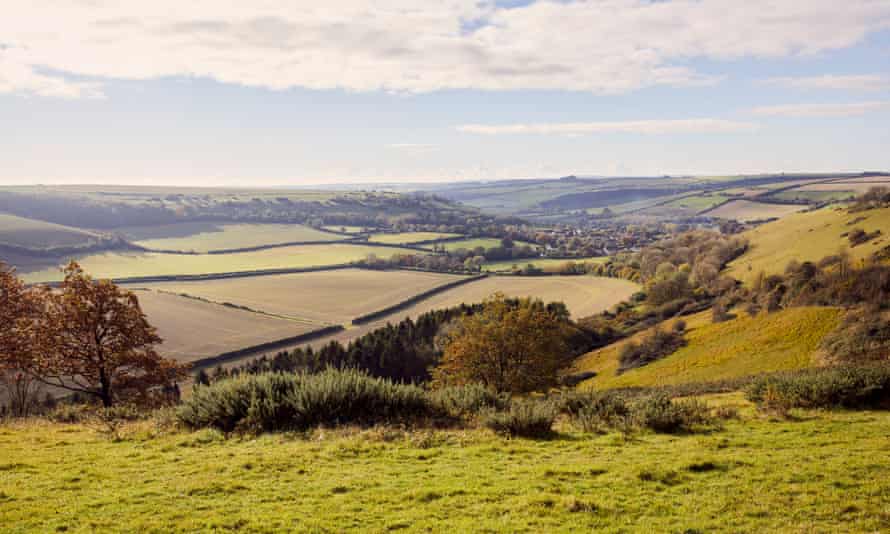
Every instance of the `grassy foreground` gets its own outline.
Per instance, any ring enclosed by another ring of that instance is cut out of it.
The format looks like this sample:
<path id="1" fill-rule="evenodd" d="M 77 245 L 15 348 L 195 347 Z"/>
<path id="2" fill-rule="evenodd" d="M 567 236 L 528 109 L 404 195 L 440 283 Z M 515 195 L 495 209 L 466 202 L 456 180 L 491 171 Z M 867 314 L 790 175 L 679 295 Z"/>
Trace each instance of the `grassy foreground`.
<path id="1" fill-rule="evenodd" d="M 307 436 L 280 434 L 226 440 L 214 431 L 160 433 L 146 422 L 127 429 L 117 442 L 89 427 L 38 422 L 12 423 L 0 427 L 0 523 L 7 532 L 89 531 L 122 532 L 237 530 L 252 532 L 294 531 L 311 532 L 357 531 L 566 532 L 595 529 L 612 532 L 767 532 L 875 532 L 890 529 L 890 458 L 886 453 L 890 421 L 889 412 L 800 412 L 794 421 L 767 421 L 743 406 L 743 420 L 729 422 L 724 430 L 705 435 L 677 436 L 643 434 L 627 439 L 615 434 L 599 436 L 564 433 L 551 441 L 507 440 L 483 431 L 403 431 L 388 429 L 317 431 Z M 713 403 L 745 405 L 738 393 L 710 398 Z"/>

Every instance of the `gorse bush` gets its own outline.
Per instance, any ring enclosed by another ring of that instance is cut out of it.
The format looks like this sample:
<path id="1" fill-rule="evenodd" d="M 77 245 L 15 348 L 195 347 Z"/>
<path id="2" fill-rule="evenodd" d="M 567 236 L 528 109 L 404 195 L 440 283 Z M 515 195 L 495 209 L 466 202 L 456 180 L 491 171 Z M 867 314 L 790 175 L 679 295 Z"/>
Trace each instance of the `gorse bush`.
<path id="1" fill-rule="evenodd" d="M 691 432 L 700 427 L 712 425 L 715 421 L 705 403 L 695 400 L 672 401 L 669 397 L 661 395 L 640 399 L 632 406 L 632 419 L 635 426 L 646 428 L 658 433 L 680 433 Z"/>
<path id="2" fill-rule="evenodd" d="M 746 390 L 747 398 L 762 408 L 779 411 L 784 411 L 791 408 L 890 408 L 890 366 L 886 365 L 863 367 L 842 367 L 822 369 L 760 378 L 751 383 Z"/>
<path id="3" fill-rule="evenodd" d="M 631 369 L 642 367 L 667 356 L 687 344 L 682 331 L 665 331 L 657 326 L 652 332 L 642 338 L 639 343 L 631 342 L 626 343 L 622 348 L 619 355 L 619 364 L 618 375 Z"/>
<path id="4" fill-rule="evenodd" d="M 473 383 L 464 385 L 444 387 L 432 391 L 429 396 L 432 403 L 441 410 L 453 417 L 472 417 L 488 409 L 503 410 L 509 406 L 510 399 L 508 394 L 494 392 L 480 384 Z"/>
<path id="5" fill-rule="evenodd" d="M 574 396 L 562 402 L 564 410 L 571 418 L 574 425 L 586 432 L 600 433 L 612 430 L 627 432 L 636 429 L 647 429 L 659 433 L 674 433 L 691 432 L 700 428 L 711 426 L 716 422 L 705 404 L 696 400 L 672 401 L 667 395 L 661 394 L 633 399 L 618 392 L 598 392 Z"/>
<path id="6" fill-rule="evenodd" d="M 191 428 L 212 427 L 227 432 L 235 430 L 255 431 L 300 430 L 320 425 L 357 424 L 363 425 L 385 422 L 402 422 L 417 418 L 441 416 L 441 411 L 429 399 L 423 389 L 412 385 L 397 384 L 384 379 L 370 377 L 360 371 L 328 369 L 317 374 L 272 374 L 246 375 L 195 388 L 192 396 L 183 403 L 178 412 L 178 418 Z"/>
<path id="7" fill-rule="evenodd" d="M 553 432 L 552 427 L 557 415 L 557 409 L 552 403 L 539 400 L 527 399 L 514 401 L 506 411 L 489 413 L 484 420 L 485 426 L 498 433 L 515 437 L 543 438 L 550 436 Z"/>
<path id="8" fill-rule="evenodd" d="M 573 392 L 568 394 L 563 394 L 557 400 L 560 411 L 570 416 L 574 425 L 584 431 L 594 433 L 602 433 L 614 428 L 626 429 L 630 421 L 630 406 L 625 398 L 620 394 L 608 392 L 582 393 Z"/>

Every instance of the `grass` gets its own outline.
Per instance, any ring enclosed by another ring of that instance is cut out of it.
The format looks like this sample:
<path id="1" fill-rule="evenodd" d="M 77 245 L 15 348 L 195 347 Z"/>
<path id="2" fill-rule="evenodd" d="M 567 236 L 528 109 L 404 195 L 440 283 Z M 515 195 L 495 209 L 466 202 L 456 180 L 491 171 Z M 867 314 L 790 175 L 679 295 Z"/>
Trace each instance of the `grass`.
<path id="1" fill-rule="evenodd" d="M 219 224 L 199 222 L 191 222 L 165 225 L 126 228 L 119 231 L 139 245 L 148 249 L 203 252 L 244 248 L 295 242 L 328 241 L 343 239 L 343 236 L 322 231 L 299 224 Z"/>
<path id="2" fill-rule="evenodd" d="M 664 206 L 678 208 L 685 208 L 696 212 L 705 210 L 723 202 L 727 199 L 726 198 L 715 194 L 692 196 L 679 199 L 669 202 Z"/>
<path id="3" fill-rule="evenodd" d="M 784 191 L 771 196 L 770 198 L 774 198 L 786 200 L 804 200 L 812 202 L 824 202 L 838 200 L 847 200 L 856 196 L 856 192 L 851 190 L 807 190 L 802 188 L 799 189 Z"/>
<path id="4" fill-rule="evenodd" d="M 519 268 L 523 268 L 530 264 L 547 272 L 553 272 L 557 271 L 569 262 L 580 263 L 602 263 L 608 260 L 608 257 L 602 256 L 597 257 L 586 257 L 567 259 L 529 258 L 505 261 L 491 262 L 486 263 L 482 267 L 484 271 L 495 272 L 508 272 L 512 271 L 514 266 Z"/>
<path id="5" fill-rule="evenodd" d="M 273 314 L 333 324 L 348 323 L 351 319 L 386 307 L 438 286 L 460 279 L 460 275 L 406 271 L 376 271 L 356 269 L 339 270 L 256 277 L 189 282 L 168 282 L 153 284 L 139 284 L 139 286 L 176 293 L 184 293 L 220 303 L 228 302 Z"/>
<path id="6" fill-rule="evenodd" d="M 75 246 L 87 246 L 98 242 L 100 237 L 98 234 L 76 228 L 0 213 L 0 244 L 6 244 L 33 249 L 44 249 L 56 247 Z"/>
<path id="7" fill-rule="evenodd" d="M 83 268 L 97 278 L 116 278 L 167 275 L 191 275 L 247 271 L 266 269 L 299 268 L 340 264 L 365 259 L 370 253 L 382 257 L 389 257 L 399 249 L 369 245 L 325 244 L 321 245 L 305 245 L 275 248 L 249 252 L 213 255 L 188 255 L 153 253 L 132 253 L 114 252 L 91 254 L 77 259 Z M 22 273 L 22 277 L 29 282 L 40 282 L 58 280 L 61 276 L 57 268 L 49 267 Z"/>
<path id="8" fill-rule="evenodd" d="M 365 227 L 359 226 L 348 226 L 328 225 L 321 227 L 325 230 L 333 232 L 340 232 L 353 234 L 357 234 L 361 233 L 365 231 Z"/>
<path id="9" fill-rule="evenodd" d="M 799 307 L 753 318 L 741 312 L 734 320 L 715 324 L 710 322 L 710 310 L 687 318 L 687 346 L 662 359 L 640 368 L 616 375 L 619 363 L 618 358 L 623 341 L 585 355 L 576 364 L 577 371 L 595 371 L 597 376 L 583 383 L 582 388 L 605 389 L 621 387 L 669 385 L 720 380 L 747 376 L 765 372 L 798 369 L 815 366 L 814 358 L 823 337 L 838 324 L 842 312 L 837 308 Z"/>
<path id="10" fill-rule="evenodd" d="M 760 270 L 767 274 L 782 273 L 790 260 L 807 261 L 817 261 L 828 255 L 836 254 L 850 245 L 843 235 L 858 226 L 868 232 L 879 230 L 886 236 L 890 233 L 890 208 L 878 209 L 851 214 L 844 209 L 828 207 L 811 212 L 794 214 L 777 221 L 766 224 L 742 234 L 750 242 L 750 251 L 730 264 L 729 274 L 750 283 Z M 884 236 L 850 249 L 851 256 L 857 260 L 867 257 L 889 243 Z"/>
<path id="11" fill-rule="evenodd" d="M 151 291 L 136 291 L 140 303 L 151 324 L 158 328 L 158 333 L 164 341 L 158 348 L 162 355 L 184 362 L 218 355 L 222 353 L 302 334 L 323 327 L 321 323 L 304 320 L 295 320 L 270 316 L 179 296 Z"/>
<path id="12" fill-rule="evenodd" d="M 772 204 L 763 203 L 746 200 L 734 200 L 723 205 L 707 213 L 708 216 L 717 217 L 742 221 L 759 220 L 771 218 L 781 218 L 798 211 L 804 209 L 804 206 L 794 205 Z"/>
<path id="13" fill-rule="evenodd" d="M 501 247 L 501 240 L 493 238 L 474 238 L 448 242 L 442 244 L 447 251 L 454 251 L 460 249 L 474 250 L 477 246 L 486 249 Z"/>
<path id="14" fill-rule="evenodd" d="M 370 243 L 395 244 L 393 245 L 408 244 L 458 237 L 459 234 L 436 232 L 404 232 L 395 234 L 385 233 L 372 234 L 369 238 Z"/>
<path id="15" fill-rule="evenodd" d="M 318 431 L 307 436 L 272 434 L 253 439 L 225 439 L 213 431 L 158 434 L 148 423 L 125 429 L 116 441 L 86 426 L 28 422 L 0 425 L 0 523 L 6 532 L 182 532 L 236 530 L 247 532 L 403 531 L 506 532 L 765 532 L 878 532 L 890 529 L 890 458 L 886 453 L 886 436 L 890 429 L 890 412 L 860 412 L 805 412 L 793 421 L 774 422 L 759 418 L 728 422 L 724 431 L 693 436 L 643 434 L 627 440 L 616 434 L 599 436 L 565 432 L 547 441 L 499 438 L 484 430 L 403 432 L 397 429 Z M 715 402 L 745 404 L 739 395 Z"/>

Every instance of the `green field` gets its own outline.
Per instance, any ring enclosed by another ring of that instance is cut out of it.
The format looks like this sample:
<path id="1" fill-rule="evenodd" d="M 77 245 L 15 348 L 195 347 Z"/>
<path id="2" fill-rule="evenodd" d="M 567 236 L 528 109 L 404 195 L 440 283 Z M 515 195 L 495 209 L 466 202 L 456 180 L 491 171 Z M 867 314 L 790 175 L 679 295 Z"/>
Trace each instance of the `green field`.
<path id="1" fill-rule="evenodd" d="M 112 252 L 88 255 L 77 259 L 82 267 L 96 278 L 116 278 L 170 275 L 191 275 L 248 271 L 267 269 L 298 268 L 342 264 L 363 259 L 372 254 L 382 257 L 388 257 L 400 250 L 389 247 L 376 247 L 369 245 L 326 244 L 322 245 L 305 245 L 275 248 L 249 252 L 212 255 L 193 255 L 150 253 L 134 253 Z M 49 267 L 45 269 L 22 273 L 22 277 L 29 282 L 53 281 L 62 278 L 58 268 Z M 413 250 L 405 252 L 417 253 Z"/>
<path id="2" fill-rule="evenodd" d="M 741 312 L 734 320 L 715 324 L 710 322 L 711 311 L 706 311 L 687 318 L 687 345 L 669 356 L 645 366 L 617 375 L 619 350 L 627 341 L 622 341 L 590 353 L 578 360 L 575 365 L 577 371 L 595 371 L 597 376 L 583 383 L 582 388 L 602 389 L 637 386 L 655 386 L 720 380 L 747 376 L 765 372 L 806 368 L 817 365 L 814 359 L 822 338 L 838 324 L 842 312 L 836 308 L 800 307 L 786 309 L 769 315 L 763 314 L 753 318 Z"/>
<path id="3" fill-rule="evenodd" d="M 756 416 L 738 395 L 712 397 L 710 403 L 741 406 L 744 419 L 710 434 L 683 436 L 642 434 L 626 439 L 617 434 L 588 435 L 565 428 L 554 440 L 500 439 L 483 430 L 405 431 L 391 428 L 320 430 L 307 435 L 281 434 L 225 439 L 216 432 L 159 431 L 155 423 L 131 424 L 116 441 L 88 426 L 25 421 L 0 425 L 0 521 L 5 532 L 199 532 L 236 530 L 242 532 L 389 532 L 880 532 L 890 530 L 890 456 L 886 455 L 890 412 L 803 412 L 794 420 L 778 422 Z"/>
<path id="4" fill-rule="evenodd" d="M 750 250 L 741 257 L 730 263 L 728 274 L 745 281 L 752 281 L 761 270 L 767 274 L 781 273 L 790 260 L 807 261 L 817 261 L 829 255 L 837 254 L 841 249 L 849 247 L 849 241 L 842 235 L 858 227 L 870 233 L 881 229 L 883 236 L 864 244 L 848 249 L 854 259 L 865 258 L 888 244 L 887 237 L 890 232 L 890 208 L 872 210 L 851 214 L 844 209 L 828 207 L 816 211 L 790 215 L 780 220 L 763 225 L 741 234 L 750 241 Z"/>
<path id="5" fill-rule="evenodd" d="M 373 243 L 393 244 L 396 245 L 409 244 L 450 238 L 459 237 L 459 234 L 435 232 L 404 232 L 395 234 L 387 233 L 381 233 L 373 234 L 369 237 L 369 241 Z"/>
<path id="6" fill-rule="evenodd" d="M 0 245 L 5 244 L 32 249 L 45 249 L 57 247 L 77 247 L 88 246 L 99 242 L 102 236 L 96 233 L 80 229 L 12 215 L 0 212 Z"/>
<path id="7" fill-rule="evenodd" d="M 494 238 L 472 238 L 467 239 L 442 243 L 446 251 L 450 252 L 461 249 L 472 250 L 478 247 L 486 249 L 494 248 L 502 246 L 502 240 Z M 523 242 L 515 242 L 514 246 L 524 246 L 526 245 L 534 247 L 534 244 Z"/>
<path id="8" fill-rule="evenodd" d="M 674 200 L 666 204 L 664 207 L 685 208 L 695 212 L 703 211 L 726 201 L 728 198 L 715 194 L 700 195 L 691 196 Z"/>
<path id="9" fill-rule="evenodd" d="M 485 263 L 482 267 L 483 271 L 496 272 L 507 272 L 512 271 L 515 266 L 521 269 L 530 264 L 539 269 L 549 272 L 553 272 L 558 270 L 570 262 L 577 263 L 601 263 L 607 261 L 609 257 L 601 256 L 583 257 L 568 259 L 530 258 Z"/>
<path id="10" fill-rule="evenodd" d="M 364 227 L 356 226 L 348 226 L 328 225 L 321 227 L 325 230 L 333 232 L 341 232 L 353 234 L 358 234 L 363 232 L 366 230 Z"/>
<path id="11" fill-rule="evenodd" d="M 160 250 L 203 252 L 217 250 L 226 250 L 298 242 L 344 240 L 344 236 L 321 231 L 313 228 L 298 224 L 219 224 L 200 222 L 176 223 L 175 224 L 126 228 L 117 230 L 138 245 L 149 249 Z"/>

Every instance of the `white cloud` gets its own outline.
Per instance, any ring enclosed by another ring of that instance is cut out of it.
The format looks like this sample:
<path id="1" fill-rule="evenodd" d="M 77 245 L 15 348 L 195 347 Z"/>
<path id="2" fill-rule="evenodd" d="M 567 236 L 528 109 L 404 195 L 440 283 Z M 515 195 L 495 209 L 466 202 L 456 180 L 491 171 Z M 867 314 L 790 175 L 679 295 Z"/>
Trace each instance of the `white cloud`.
<path id="1" fill-rule="evenodd" d="M 865 74 L 861 75 L 827 75 L 808 77 L 779 77 L 763 80 L 763 85 L 773 85 L 799 89 L 820 89 L 843 90 L 877 91 L 890 89 L 890 77 L 878 74 Z"/>
<path id="2" fill-rule="evenodd" d="M 755 115 L 805 118 L 828 117 L 845 117 L 863 115 L 870 112 L 890 108 L 890 101 L 873 101 L 864 102 L 837 104 L 798 104 L 767 106 L 756 107 L 751 110 Z"/>
<path id="3" fill-rule="evenodd" d="M 541 0 L 531 5 L 507 9 L 490 0 L 444 0 L 432 3 L 413 0 L 329 0 L 325 2 L 278 0 L 223 2 L 216 0 L 122 0 L 103 2 L 80 0 L 32 1 L 0 0 L 0 49 L 2 76 L 0 91 L 73 97 L 94 94 L 95 88 L 42 72 L 59 72 L 95 78 L 142 80 L 164 77 L 207 77 L 221 82 L 276 89 L 298 87 L 360 91 L 380 90 L 413 93 L 450 89 L 510 90 L 519 89 L 560 89 L 612 93 L 659 85 L 684 86 L 716 83 L 721 77 L 689 67 L 689 59 L 775 58 L 806 55 L 853 46 L 870 33 L 890 27 L 890 2 L 883 0 L 811 0 L 678 0 L 657 2 L 646 0 Z"/>
<path id="4" fill-rule="evenodd" d="M 757 124 L 719 119 L 703 118 L 701 119 L 650 120 L 601 122 L 555 123 L 514 124 L 494 125 L 471 124 L 458 126 L 457 130 L 462 132 L 487 135 L 516 134 L 556 134 L 573 136 L 577 135 L 595 133 L 673 134 L 696 133 L 722 133 L 749 132 L 757 129 Z"/>

